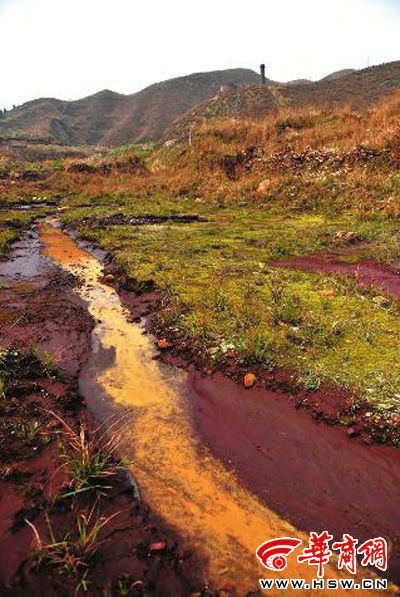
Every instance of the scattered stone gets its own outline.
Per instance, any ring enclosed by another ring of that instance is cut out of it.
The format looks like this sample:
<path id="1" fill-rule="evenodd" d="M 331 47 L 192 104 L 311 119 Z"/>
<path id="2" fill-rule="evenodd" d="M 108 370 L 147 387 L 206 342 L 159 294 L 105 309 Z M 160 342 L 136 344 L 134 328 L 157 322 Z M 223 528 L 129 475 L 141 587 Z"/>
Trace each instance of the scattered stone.
<path id="1" fill-rule="evenodd" d="M 112 284 L 114 283 L 116 279 L 114 275 L 112 274 L 106 274 L 103 279 L 103 282 L 107 284 Z"/>
<path id="2" fill-rule="evenodd" d="M 160 349 L 167 349 L 172 347 L 173 345 L 171 342 L 165 339 L 161 339 L 159 340 L 158 340 L 157 344 Z"/>
<path id="3" fill-rule="evenodd" d="M 332 289 L 324 289 L 320 291 L 321 296 L 328 298 L 332 298 L 337 296 L 337 292 Z"/>
<path id="4" fill-rule="evenodd" d="M 341 240 L 346 242 L 350 244 L 359 242 L 363 239 L 362 238 L 359 234 L 356 233 L 351 231 L 346 231 L 340 230 L 335 234 L 334 238 L 337 240 Z"/>
<path id="5" fill-rule="evenodd" d="M 261 182 L 260 183 L 257 188 L 257 192 L 261 195 L 265 195 L 264 196 L 269 194 L 273 186 L 273 182 L 269 179 L 266 179 Z"/>
<path id="6" fill-rule="evenodd" d="M 388 299 L 386 297 L 379 295 L 374 297 L 373 296 L 372 301 L 378 306 L 387 306 L 389 303 Z"/>
<path id="7" fill-rule="evenodd" d="M 151 553 L 156 552 L 161 552 L 165 550 L 167 545 L 165 541 L 158 541 L 160 542 L 155 542 L 151 544 L 150 543 L 149 550 Z"/>
<path id="8" fill-rule="evenodd" d="M 244 387 L 246 388 L 250 388 L 254 386 L 256 382 L 257 379 L 254 373 L 248 372 L 244 377 Z"/>
<path id="9" fill-rule="evenodd" d="M 93 166 L 83 162 L 79 163 L 74 163 L 68 168 L 68 172 L 72 172 L 85 173 L 91 174 L 96 173 L 96 168 Z"/>

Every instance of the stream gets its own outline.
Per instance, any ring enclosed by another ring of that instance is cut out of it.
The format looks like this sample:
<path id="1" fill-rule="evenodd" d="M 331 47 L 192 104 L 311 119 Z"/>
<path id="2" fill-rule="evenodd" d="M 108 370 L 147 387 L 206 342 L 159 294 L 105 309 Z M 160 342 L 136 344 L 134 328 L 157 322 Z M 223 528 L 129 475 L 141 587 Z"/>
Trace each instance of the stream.
<path id="1" fill-rule="evenodd" d="M 281 537 L 296 537 L 308 544 L 308 530 L 321 531 L 326 528 L 339 540 L 344 531 L 362 539 L 382 535 L 390 539 L 390 579 L 399 582 L 400 485 L 400 452 L 390 447 L 366 446 L 346 438 L 341 431 L 316 422 L 306 412 L 297 412 L 284 396 L 263 390 L 247 391 L 221 376 L 204 378 L 194 370 L 185 371 L 153 359 L 157 352 L 154 342 L 141 325 L 127 322 L 128 314 L 115 290 L 100 282 L 103 264 L 62 231 L 55 219 L 39 223 L 42 254 L 79 278 L 82 284 L 78 289 L 96 323 L 92 333 L 92 350 L 80 377 L 80 389 L 90 410 L 98 421 L 121 433 L 123 454 L 129 457 L 131 471 L 139 486 L 142 498 L 204 563 L 207 581 L 216 588 L 229 581 L 241 594 L 258 589 L 258 578 L 275 575 L 262 568 L 255 555 L 256 548 L 266 540 Z M 307 582 L 316 577 L 315 567 L 297 563 L 292 556 L 284 575 L 278 573 L 277 577 L 304 578 Z M 328 578 L 347 578 L 332 562 L 324 571 Z M 328 593 L 313 591 L 313 595 Z"/>

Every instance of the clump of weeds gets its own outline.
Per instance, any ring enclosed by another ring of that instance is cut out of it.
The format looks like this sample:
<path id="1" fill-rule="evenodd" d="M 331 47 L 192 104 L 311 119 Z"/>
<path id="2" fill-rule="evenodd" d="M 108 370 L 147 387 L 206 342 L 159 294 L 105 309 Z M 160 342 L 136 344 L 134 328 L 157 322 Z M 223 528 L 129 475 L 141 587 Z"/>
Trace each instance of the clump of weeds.
<path id="1" fill-rule="evenodd" d="M 107 517 L 99 515 L 98 501 L 87 511 L 80 511 L 75 514 L 75 524 L 72 529 L 64 530 L 55 530 L 47 512 L 45 515 L 48 534 L 47 538 L 41 536 L 35 525 L 27 519 L 25 521 L 33 532 L 33 550 L 38 567 L 50 566 L 55 567 L 62 573 L 73 578 L 77 581 L 76 592 L 80 590 L 87 591 L 89 587 L 88 572 L 99 548 L 108 538 L 104 535 L 104 531 L 114 518 L 118 516 L 119 512 Z"/>
<path id="2" fill-rule="evenodd" d="M 61 425 L 62 430 L 59 434 L 59 440 L 60 458 L 69 478 L 68 490 L 60 498 L 74 497 L 80 494 L 93 492 L 104 494 L 111 489 L 110 483 L 124 467 L 123 462 L 117 458 L 117 452 L 121 439 L 121 432 L 112 435 L 110 439 L 106 439 L 105 433 L 100 433 L 100 428 L 90 432 L 86 424 L 81 422 L 79 430 L 75 431 L 65 420 L 55 413 L 50 413 Z M 112 428 L 117 426 L 118 421 L 109 427 L 108 432 L 112 432 Z"/>

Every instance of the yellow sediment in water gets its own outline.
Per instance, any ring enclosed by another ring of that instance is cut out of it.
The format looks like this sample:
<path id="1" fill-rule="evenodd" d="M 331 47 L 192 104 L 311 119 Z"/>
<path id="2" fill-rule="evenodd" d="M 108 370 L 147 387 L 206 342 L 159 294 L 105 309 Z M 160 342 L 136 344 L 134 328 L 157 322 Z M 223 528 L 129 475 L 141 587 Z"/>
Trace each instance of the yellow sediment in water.
<path id="1" fill-rule="evenodd" d="M 88 304 L 89 311 L 98 322 L 93 333 L 93 350 L 109 352 L 113 357 L 110 366 L 99 368 L 96 381 L 98 387 L 117 403 L 133 409 L 134 415 L 129 437 L 133 444 L 135 457 L 131 469 L 137 480 L 143 497 L 153 511 L 158 513 L 206 563 L 207 578 L 213 586 L 218 587 L 229 581 L 237 588 L 238 594 L 243 595 L 250 590 L 258 590 L 258 578 L 271 578 L 275 575 L 261 566 L 255 555 L 256 548 L 266 540 L 285 536 L 298 537 L 307 545 L 309 536 L 296 529 L 259 501 L 239 484 L 234 474 L 227 472 L 220 462 L 199 446 L 185 404 L 185 373 L 161 366 L 153 359 L 154 349 L 150 338 L 142 334 L 140 326 L 128 323 L 125 312 L 115 291 L 97 280 L 103 271 L 101 263 L 81 248 L 64 233 L 48 221 L 40 224 L 41 240 L 44 246 L 43 253 L 59 263 L 63 268 L 79 276 L 83 283 L 80 292 Z M 286 570 L 276 574 L 276 578 L 304 578 L 308 582 L 317 577 L 316 567 L 298 563 L 293 553 L 289 558 Z M 337 578 L 341 576 L 334 564 L 325 567 L 325 578 Z M 313 595 L 330 593 L 326 591 L 312 591 Z M 275 589 L 267 591 L 269 595 L 281 593 Z M 302 594 L 312 593 L 303 589 Z"/>

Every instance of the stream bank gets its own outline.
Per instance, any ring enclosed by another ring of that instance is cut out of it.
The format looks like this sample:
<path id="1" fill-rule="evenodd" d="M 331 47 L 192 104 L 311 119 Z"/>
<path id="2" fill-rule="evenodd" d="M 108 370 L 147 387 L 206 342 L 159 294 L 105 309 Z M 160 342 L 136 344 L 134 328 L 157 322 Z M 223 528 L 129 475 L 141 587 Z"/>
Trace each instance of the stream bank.
<path id="1" fill-rule="evenodd" d="M 102 264 L 82 249 L 58 228 L 46 223 L 41 228 L 41 237 L 45 247 L 45 253 L 81 280 L 80 293 L 96 323 L 92 336 L 92 352 L 81 374 L 80 387 L 90 409 L 99 420 L 106 420 L 112 413 L 132 413 L 132 429 L 124 428 L 124 449 L 132 458 L 132 470 L 145 500 L 185 541 L 186 548 L 195 551 L 206 562 L 207 576 L 216 587 L 224 586 L 226 579 L 242 594 L 257 587 L 257 578 L 265 573 L 255 561 L 254 551 L 261 542 L 284 534 L 306 538 L 300 529 L 316 530 L 328 526 L 337 539 L 343 529 L 357 537 L 370 536 L 378 531 L 390 539 L 390 578 L 397 578 L 399 511 L 393 489 L 398 481 L 398 452 L 390 448 L 386 454 L 357 444 L 355 450 L 337 429 L 331 429 L 297 413 L 282 394 L 255 390 L 236 397 L 233 383 L 217 377 L 204 378 L 198 373 L 189 374 L 156 360 L 155 345 L 141 326 L 128 322 L 129 314 L 123 307 L 116 291 L 98 280 L 102 278 Z M 288 575 L 305 577 L 309 572 L 293 563 Z M 325 452 L 320 449 L 321 440 L 330 458 L 327 469 Z M 330 566 L 329 575 L 337 578 L 337 572 Z M 279 444 L 275 455 L 270 451 L 274 443 Z M 306 463 L 310 465 L 304 481 L 303 474 Z M 302 497 L 301 501 L 295 498 L 296 487 Z M 375 499 L 366 499 L 371 488 Z M 373 470 L 379 471 L 379 481 L 374 477 Z M 257 486 L 256 479 L 261 476 L 261 488 Z M 290 496 L 285 501 L 283 487 Z M 317 483 L 311 481 L 316 473 Z"/>
<path id="2" fill-rule="evenodd" d="M 57 416 L 78 432 L 83 428 L 88 442 L 95 441 L 97 425 L 79 395 L 78 376 L 90 352 L 90 335 L 94 323 L 77 291 L 78 279 L 41 254 L 41 242 L 36 228 L 32 228 L 26 237 L 14 245 L 9 260 L 0 263 L 0 305 L 2 358 L 6 358 L 9 383 L 0 401 L 0 589 L 1 595 L 36 597 L 40 595 L 68 597 L 76 593 L 93 595 L 118 594 L 126 590 L 131 595 L 187 595 L 200 590 L 205 595 L 213 594 L 204 590 L 203 563 L 181 547 L 178 536 L 145 504 L 138 501 L 131 476 L 121 470 L 109 480 L 106 494 L 97 496 L 84 493 L 71 498 L 63 497 L 69 490 L 69 478 L 62 459 L 63 426 Z M 97 520 L 113 517 L 100 534 L 99 543 L 88 568 L 80 567 L 78 575 L 45 561 L 40 565 L 35 550 L 35 537 L 26 520 L 33 524 L 44 542 L 50 542 L 48 516 L 52 531 L 58 539 L 66 537 L 67 530 L 74 537 L 78 516 L 89 513 L 95 505 Z"/>

